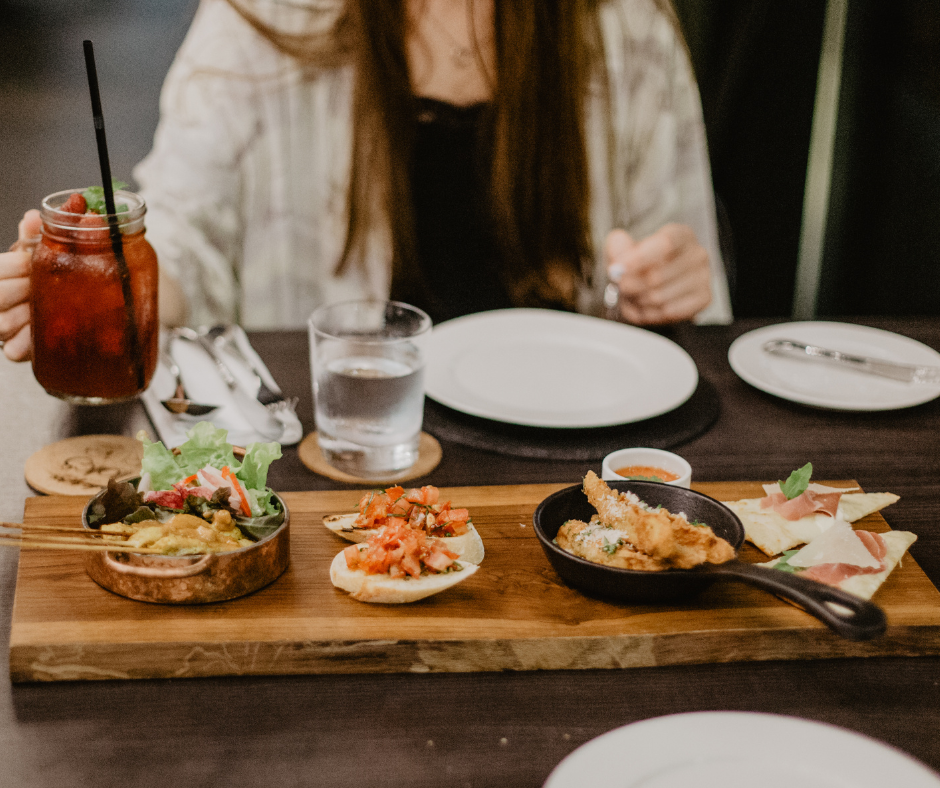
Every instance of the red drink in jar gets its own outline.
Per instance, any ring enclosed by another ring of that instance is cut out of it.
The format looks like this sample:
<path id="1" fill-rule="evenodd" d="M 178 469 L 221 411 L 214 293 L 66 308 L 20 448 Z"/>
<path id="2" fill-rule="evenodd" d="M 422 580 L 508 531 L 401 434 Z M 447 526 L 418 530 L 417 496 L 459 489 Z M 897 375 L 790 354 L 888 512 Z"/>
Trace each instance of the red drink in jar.
<path id="1" fill-rule="evenodd" d="M 31 325 L 33 345 L 33 369 L 36 378 L 49 394 L 80 404 L 101 404 L 131 399 L 148 386 L 156 366 L 158 349 L 158 270 L 156 254 L 144 236 L 145 203 L 138 195 L 124 191 L 115 192 L 116 218 L 129 283 L 122 283 L 122 267 L 112 245 L 107 216 L 85 211 L 80 189 L 52 194 L 41 203 L 42 237 L 33 255 L 31 274 Z M 129 286 L 133 303 L 125 303 L 125 289 Z M 134 315 L 133 325 L 127 318 Z"/>

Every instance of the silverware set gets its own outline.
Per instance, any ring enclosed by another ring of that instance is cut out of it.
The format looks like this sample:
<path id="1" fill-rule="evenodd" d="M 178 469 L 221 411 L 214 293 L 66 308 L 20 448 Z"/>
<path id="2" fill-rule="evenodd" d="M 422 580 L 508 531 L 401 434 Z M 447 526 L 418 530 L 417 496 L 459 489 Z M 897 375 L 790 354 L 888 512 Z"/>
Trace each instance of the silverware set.
<path id="1" fill-rule="evenodd" d="M 284 425 L 278 418 L 278 414 L 284 412 L 294 413 L 298 398 L 287 398 L 266 383 L 262 372 L 254 359 L 240 349 L 235 337 L 236 327 L 219 325 L 199 332 L 187 327 L 178 327 L 169 330 L 169 340 L 179 339 L 199 345 L 211 359 L 219 375 L 229 390 L 241 413 L 256 432 L 270 440 L 278 440 L 284 432 Z M 161 353 L 162 360 L 174 378 L 176 385 L 174 395 L 160 402 L 170 412 L 178 415 L 203 416 L 213 412 L 219 405 L 194 402 L 186 393 L 179 367 L 167 349 Z M 251 382 L 247 384 L 234 374 L 224 356 L 223 351 L 238 359 L 252 375 Z"/>

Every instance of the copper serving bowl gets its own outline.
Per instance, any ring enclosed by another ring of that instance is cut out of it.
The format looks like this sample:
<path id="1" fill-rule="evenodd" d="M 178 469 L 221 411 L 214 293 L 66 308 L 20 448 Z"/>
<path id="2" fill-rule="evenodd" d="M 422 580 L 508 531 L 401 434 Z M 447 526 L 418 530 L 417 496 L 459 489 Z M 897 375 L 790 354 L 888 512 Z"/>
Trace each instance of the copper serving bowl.
<path id="1" fill-rule="evenodd" d="M 251 593 L 271 583 L 285 571 L 289 562 L 289 512 L 282 498 L 275 494 L 275 498 L 284 509 L 284 520 L 276 530 L 252 545 L 229 552 L 182 556 L 168 556 L 107 551 L 86 553 L 85 566 L 88 575 L 103 588 L 125 597 L 146 602 L 172 604 L 193 604 L 225 601 Z M 89 509 L 105 491 L 101 491 L 86 504 L 82 514 L 83 528 L 98 530 L 88 522 Z"/>

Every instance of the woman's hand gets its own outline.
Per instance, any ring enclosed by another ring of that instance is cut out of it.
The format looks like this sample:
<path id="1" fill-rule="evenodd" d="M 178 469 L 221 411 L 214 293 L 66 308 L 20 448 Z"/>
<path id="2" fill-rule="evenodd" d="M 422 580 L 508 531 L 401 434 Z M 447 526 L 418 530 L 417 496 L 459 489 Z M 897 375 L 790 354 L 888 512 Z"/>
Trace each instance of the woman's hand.
<path id="1" fill-rule="evenodd" d="M 41 231 L 40 211 L 34 209 L 27 212 L 19 225 L 18 239 L 9 252 L 0 254 L 0 340 L 4 354 L 13 361 L 24 361 L 30 359 L 32 347 L 30 328 L 30 312 L 29 308 L 30 282 L 29 278 L 32 250 L 29 244 Z"/>
<path id="2" fill-rule="evenodd" d="M 690 320 L 710 303 L 712 296 L 708 253 L 700 244 L 693 230 L 686 225 L 668 224 L 638 243 L 623 229 L 615 229 L 607 235 L 604 251 L 608 274 L 613 285 L 605 294 L 605 301 L 617 318 L 639 325 L 667 324 Z"/>

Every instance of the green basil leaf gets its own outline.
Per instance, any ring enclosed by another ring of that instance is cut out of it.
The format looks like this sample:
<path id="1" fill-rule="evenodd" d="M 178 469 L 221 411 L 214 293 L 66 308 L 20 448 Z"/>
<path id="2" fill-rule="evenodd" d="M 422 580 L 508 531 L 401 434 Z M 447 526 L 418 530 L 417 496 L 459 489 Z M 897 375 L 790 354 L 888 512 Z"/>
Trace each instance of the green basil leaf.
<path id="1" fill-rule="evenodd" d="M 813 468 L 811 461 L 801 468 L 793 471 L 785 482 L 779 482 L 780 488 L 788 500 L 795 498 L 802 494 L 807 488 L 811 477 Z"/>
<path id="2" fill-rule="evenodd" d="M 789 559 L 800 551 L 794 548 L 793 550 L 783 552 L 783 556 L 772 568 L 789 573 L 794 573 L 800 570 L 796 567 L 794 567 L 789 564 Z"/>

